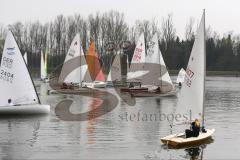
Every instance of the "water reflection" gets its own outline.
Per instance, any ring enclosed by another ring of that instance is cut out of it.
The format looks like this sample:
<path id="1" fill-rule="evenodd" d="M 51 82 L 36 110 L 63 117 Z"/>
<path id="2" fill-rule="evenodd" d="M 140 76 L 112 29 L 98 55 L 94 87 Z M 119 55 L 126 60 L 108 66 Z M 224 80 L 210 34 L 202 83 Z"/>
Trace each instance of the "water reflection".
<path id="1" fill-rule="evenodd" d="M 190 160 L 202 160 L 203 158 L 203 148 L 201 147 L 196 147 L 192 148 L 189 148 L 185 149 L 185 151 L 187 154 L 186 153 L 186 158 Z"/>
<path id="2" fill-rule="evenodd" d="M 34 153 L 33 149 L 38 140 L 39 134 L 40 125 L 42 120 L 46 120 L 47 116 L 23 116 L 13 116 L 15 117 L 7 116 L 1 116 L 0 121 L 0 127 L 2 128 L 0 131 L 0 135 L 2 135 L 0 138 L 0 154 L 2 159 L 25 159 L 29 157 Z"/>
<path id="3" fill-rule="evenodd" d="M 125 103 L 120 97 L 116 97 L 119 102 L 117 106 L 106 114 L 93 119 L 91 119 L 92 114 L 86 114 L 91 121 L 65 121 L 56 116 L 55 112 L 55 108 L 58 103 L 66 98 L 73 102 L 69 109 L 73 113 L 84 113 L 88 111 L 96 109 L 100 105 L 102 105 L 102 100 L 108 100 L 107 95 L 93 97 L 76 95 L 45 95 L 45 91 L 49 86 L 44 83 L 38 82 L 37 87 L 42 103 L 47 103 L 51 105 L 51 113 L 46 117 L 4 117 L 0 116 L 0 157 L 3 159 L 91 159 L 145 159 L 158 160 L 167 159 L 171 160 L 208 159 L 239 159 L 239 147 L 240 139 L 238 139 L 240 132 L 240 123 L 239 119 L 240 109 L 240 83 L 239 78 L 227 77 L 207 77 L 206 86 L 206 90 L 207 94 L 205 103 L 206 107 L 206 125 L 210 128 L 215 128 L 216 131 L 213 137 L 215 143 L 210 143 L 205 146 L 197 146 L 180 149 L 172 149 L 166 146 L 161 145 L 160 138 L 170 134 L 171 130 L 168 120 L 161 120 L 149 119 L 149 115 L 154 114 L 169 114 L 173 112 L 176 107 L 177 98 L 157 98 L 153 97 L 143 98 L 136 98 L 136 105 L 132 106 Z M 131 121 L 128 116 L 133 115 L 137 116 L 140 111 L 142 118 L 138 121 L 137 117 Z M 104 101 L 107 111 L 111 101 Z M 117 95 L 117 93 L 110 89 L 109 92 L 113 95 Z M 120 117 L 127 113 L 128 119 Z M 148 116 L 147 120 L 144 115 Z"/>

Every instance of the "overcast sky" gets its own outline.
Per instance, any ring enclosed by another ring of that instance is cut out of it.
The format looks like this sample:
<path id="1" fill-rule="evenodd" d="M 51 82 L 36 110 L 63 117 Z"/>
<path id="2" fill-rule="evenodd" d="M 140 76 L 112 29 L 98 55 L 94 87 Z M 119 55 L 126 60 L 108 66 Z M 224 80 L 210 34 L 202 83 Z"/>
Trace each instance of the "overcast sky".
<path id="1" fill-rule="evenodd" d="M 43 23 L 54 19 L 57 15 L 62 14 L 66 16 L 78 13 L 86 17 L 91 13 L 95 13 L 96 11 L 103 12 L 111 10 L 116 10 L 124 13 L 126 22 L 130 25 L 133 25 L 136 19 L 146 19 L 150 20 L 155 17 L 161 23 L 162 17 L 166 17 L 169 13 L 173 14 L 173 19 L 177 34 L 183 37 L 186 24 L 192 16 L 195 20 L 195 24 L 199 23 L 204 7 L 206 10 L 206 26 L 210 25 L 212 29 L 221 34 L 232 31 L 236 34 L 240 34 L 240 0 L 0 0 L 0 23 L 6 25 L 18 21 L 22 21 L 22 22 L 38 20 Z"/>

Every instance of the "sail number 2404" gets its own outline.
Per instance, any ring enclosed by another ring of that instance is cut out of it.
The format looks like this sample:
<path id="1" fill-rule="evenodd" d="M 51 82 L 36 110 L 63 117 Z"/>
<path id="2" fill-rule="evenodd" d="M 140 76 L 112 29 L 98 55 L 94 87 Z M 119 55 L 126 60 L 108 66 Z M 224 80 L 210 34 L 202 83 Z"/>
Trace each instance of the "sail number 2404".
<path id="1" fill-rule="evenodd" d="M 15 75 L 11 73 L 3 70 L 1 70 L 0 76 L 0 80 L 1 79 L 8 82 L 12 83 L 14 76 Z"/>

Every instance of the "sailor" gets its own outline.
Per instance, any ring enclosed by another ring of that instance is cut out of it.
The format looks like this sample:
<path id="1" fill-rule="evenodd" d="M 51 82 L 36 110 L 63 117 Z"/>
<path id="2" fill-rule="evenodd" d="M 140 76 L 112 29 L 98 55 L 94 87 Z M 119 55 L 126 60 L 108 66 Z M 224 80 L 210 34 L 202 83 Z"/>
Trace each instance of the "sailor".
<path id="1" fill-rule="evenodd" d="M 68 89 L 68 85 L 64 82 L 63 81 L 61 88 L 62 89 Z"/>
<path id="2" fill-rule="evenodd" d="M 186 138 L 194 137 L 198 137 L 199 136 L 200 128 L 200 123 L 198 119 L 194 119 L 196 120 L 192 122 L 190 128 L 191 129 L 186 129 L 185 132 Z"/>

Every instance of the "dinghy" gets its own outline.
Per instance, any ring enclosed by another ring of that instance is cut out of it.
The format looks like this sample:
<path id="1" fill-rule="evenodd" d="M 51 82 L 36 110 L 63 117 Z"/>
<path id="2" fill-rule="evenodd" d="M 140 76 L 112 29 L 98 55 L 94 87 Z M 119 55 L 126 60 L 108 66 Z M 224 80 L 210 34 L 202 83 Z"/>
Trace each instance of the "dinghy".
<path id="1" fill-rule="evenodd" d="M 188 122 L 192 122 L 192 119 L 198 119 L 201 123 L 201 127 L 205 128 L 204 120 L 204 107 L 205 85 L 206 65 L 205 56 L 206 58 L 205 33 L 205 10 L 204 12 L 197 33 L 196 37 L 191 54 L 189 60 L 187 68 L 186 73 L 180 94 L 175 115 L 183 115 L 172 123 L 175 125 L 184 123 L 191 124 Z M 198 137 L 185 138 L 185 134 L 183 133 L 170 135 L 165 137 L 161 138 L 162 143 L 177 147 L 198 143 L 202 143 L 211 137 L 215 131 L 215 129 L 205 129 L 207 132 L 200 132 Z"/>
<path id="2" fill-rule="evenodd" d="M 141 82 L 142 84 L 141 88 L 147 88 L 147 89 L 132 93 L 132 96 L 139 97 L 166 96 L 174 96 L 176 95 L 176 91 L 168 72 L 160 50 L 158 44 L 158 39 L 157 34 L 155 34 L 152 39 L 149 43 L 149 47 L 147 53 L 148 53 L 146 57 L 145 58 L 144 69 L 143 73 L 147 73 L 148 74 L 142 76 Z M 135 74 L 139 72 L 142 72 L 140 71 L 136 72 L 135 73 Z"/>
<path id="3" fill-rule="evenodd" d="M 121 60 L 121 58 L 120 51 L 119 53 L 118 51 L 117 54 L 115 56 L 111 66 L 110 71 L 107 78 L 107 86 L 110 87 L 122 87 L 126 86 L 126 83 L 123 83 L 122 78 Z"/>
<path id="4" fill-rule="evenodd" d="M 92 80 L 89 73 L 88 68 L 86 61 L 80 41 L 80 35 L 76 34 L 71 44 L 67 54 L 66 55 L 63 66 L 62 67 L 60 75 L 56 83 L 58 83 L 51 86 L 55 89 L 49 90 L 48 89 L 48 94 L 70 94 L 78 92 L 81 93 L 87 93 L 91 92 L 90 89 L 84 88 L 84 83 L 87 82 L 91 82 Z"/>
<path id="5" fill-rule="evenodd" d="M 30 75 L 23 57 L 15 40 L 11 32 L 12 31 L 8 31 L 4 46 L 4 48 L 2 56 L 0 69 L 1 73 L 0 78 L 0 91 L 2 92 L 0 95 L 0 114 L 45 114 L 50 112 L 50 106 L 41 104 L 39 98 L 37 94 Z"/>
<path id="6" fill-rule="evenodd" d="M 83 50 L 80 44 L 80 36 L 78 33 L 73 40 L 71 44 L 65 59 L 58 82 L 60 84 L 64 83 L 68 85 L 72 85 L 80 87 L 84 87 L 83 82 L 87 81 L 91 81 L 90 74 L 89 76 L 88 68 L 85 57 L 84 56 Z M 73 70 L 70 69 L 75 68 L 74 70 Z M 71 70 L 70 73 L 68 71 Z"/>
<path id="7" fill-rule="evenodd" d="M 137 92 L 147 91 L 147 88 L 144 87 L 144 88 L 141 87 L 142 81 L 143 76 L 147 74 L 150 71 L 146 71 L 144 68 L 145 58 L 145 45 L 144 34 L 142 33 L 139 38 L 136 45 L 131 62 L 131 64 L 127 73 L 127 83 L 129 83 L 129 84 L 128 88 L 121 88 L 120 91 L 123 92 L 137 93 Z"/>

